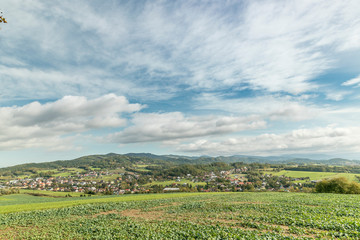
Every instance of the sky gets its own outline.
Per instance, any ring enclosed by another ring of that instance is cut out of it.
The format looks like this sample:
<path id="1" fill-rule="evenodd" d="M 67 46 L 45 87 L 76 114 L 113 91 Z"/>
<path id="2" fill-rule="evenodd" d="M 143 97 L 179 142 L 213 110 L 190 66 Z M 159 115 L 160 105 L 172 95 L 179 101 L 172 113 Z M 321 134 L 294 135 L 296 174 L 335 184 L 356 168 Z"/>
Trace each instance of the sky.
<path id="1" fill-rule="evenodd" d="M 197 156 L 203 155 L 308 156 L 323 158 L 340 157 L 360 160 L 360 1 L 356 0 L 298 0 L 280 1 L 276 0 L 198 1 L 177 0 L 159 1 L 92 1 L 1 0 L 0 9 L 8 23 L 0 25 L 0 167 L 23 163 L 73 159 L 84 155 L 113 153 L 143 152 Z"/>

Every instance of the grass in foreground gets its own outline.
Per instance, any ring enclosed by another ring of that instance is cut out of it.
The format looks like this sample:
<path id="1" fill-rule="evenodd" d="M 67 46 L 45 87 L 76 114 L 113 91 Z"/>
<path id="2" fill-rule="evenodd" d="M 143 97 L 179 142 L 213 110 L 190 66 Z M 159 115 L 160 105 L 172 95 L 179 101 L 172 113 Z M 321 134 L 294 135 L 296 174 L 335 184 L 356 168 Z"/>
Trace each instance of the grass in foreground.
<path id="1" fill-rule="evenodd" d="M 0 239 L 336 239 L 360 239 L 360 208 L 358 204 L 360 196 L 356 195 L 287 193 L 259 193 L 177 194 L 135 195 L 120 197 L 115 200 L 107 197 L 108 202 L 89 204 L 71 207 L 38 211 L 0 214 Z"/>
<path id="2" fill-rule="evenodd" d="M 98 203 L 119 202 L 142 201 L 146 200 L 163 199 L 181 198 L 191 196 L 204 195 L 208 195 L 212 193 L 167 193 L 165 194 L 137 194 L 114 196 L 115 195 L 103 196 L 97 195 L 89 197 L 56 198 L 50 197 L 43 197 L 33 196 L 26 194 L 17 194 L 1 196 L 0 199 L 0 213 L 6 213 L 28 211 L 49 209 L 56 208 L 68 207 L 87 204 Z M 231 192 L 226 194 L 232 194 Z M 217 194 L 222 194 L 220 193 L 214 193 Z"/>

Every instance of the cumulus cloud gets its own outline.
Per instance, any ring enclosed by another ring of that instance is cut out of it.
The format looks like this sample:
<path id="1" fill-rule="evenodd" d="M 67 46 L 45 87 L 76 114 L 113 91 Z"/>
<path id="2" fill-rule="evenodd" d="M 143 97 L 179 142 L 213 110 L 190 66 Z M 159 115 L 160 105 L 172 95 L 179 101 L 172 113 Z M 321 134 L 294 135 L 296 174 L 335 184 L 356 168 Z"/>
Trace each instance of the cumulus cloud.
<path id="1" fill-rule="evenodd" d="M 177 147 L 177 150 L 183 152 L 190 152 L 203 153 L 215 155 L 229 155 L 240 154 L 263 155 L 279 154 L 306 153 L 339 153 L 348 151 L 349 152 L 360 152 L 359 142 L 360 140 L 360 127 L 339 128 L 341 127 L 328 126 L 323 128 L 303 129 L 294 130 L 285 134 L 263 134 L 256 136 L 252 136 L 231 138 L 221 141 L 213 141 L 205 139 L 194 141 L 196 142 L 183 144 Z"/>
<path id="2" fill-rule="evenodd" d="M 212 1 L 207 3 L 196 1 L 151 1 L 137 2 L 69 0 L 51 2 L 36 0 L 29 2 L 18 0 L 4 0 L 1 4 L 9 23 L 2 28 L 0 55 L 0 101 L 13 104 L 15 100 L 28 101 L 50 99 L 61 99 L 50 103 L 33 102 L 24 106 L 0 107 L 0 149 L 8 149 L 35 146 L 67 146 L 68 135 L 80 133 L 99 128 L 124 127 L 125 129 L 108 137 L 109 142 L 130 143 L 162 141 L 168 143 L 212 136 L 222 137 L 242 131 L 266 128 L 266 121 L 298 122 L 311 119 L 318 124 L 319 116 L 343 123 L 348 120 L 354 126 L 350 111 L 345 118 L 339 111 L 331 113 L 336 107 L 315 105 L 313 94 L 327 98 L 322 100 L 342 100 L 349 93 L 338 89 L 335 81 L 326 85 L 316 77 L 351 61 L 356 70 L 360 51 L 360 0 L 313 1 L 309 0 L 280 2 L 276 0 L 262 1 Z M 153 101 L 157 111 L 171 108 L 168 113 L 138 113 L 134 115 L 128 127 L 122 113 L 137 113 L 144 106 L 128 103 L 126 99 L 117 95 L 124 95 L 142 102 Z M 200 111 L 210 112 L 209 116 L 186 116 L 175 106 L 176 96 L 189 96 L 187 108 L 189 112 Z M 283 135 L 264 135 L 263 138 L 279 141 L 278 147 L 286 148 Z M 344 86 L 359 87 L 359 76 L 341 84 Z M 206 140 L 201 145 L 220 144 Z M 240 96 L 243 90 L 249 93 L 248 97 Z M 234 137 L 228 144 L 242 140 Z M 170 100 L 165 108 L 162 100 Z M 190 98 L 194 94 L 200 94 L 199 98 Z M 110 92 L 117 94 L 103 96 Z M 249 138 L 251 148 L 253 138 Z"/>
<path id="3" fill-rule="evenodd" d="M 103 128 L 120 127 L 126 125 L 126 119 L 121 117 L 121 113 L 132 113 L 140 110 L 143 106 L 139 104 L 130 104 L 125 97 L 109 94 L 98 98 L 90 100 L 84 97 L 78 96 L 68 96 L 56 101 L 42 104 L 38 102 L 33 102 L 23 106 L 3 107 L 0 108 L 0 149 L 17 149 L 33 147 L 41 147 L 54 149 L 58 149 L 65 145 L 70 146 L 69 142 L 73 137 L 66 136 L 95 129 Z"/>
<path id="4" fill-rule="evenodd" d="M 242 117 L 220 116 L 187 117 L 179 112 L 172 112 L 170 113 L 140 113 L 134 114 L 132 121 L 133 126 L 127 128 L 121 132 L 113 134 L 108 137 L 108 141 L 120 143 L 129 143 L 146 142 L 163 141 L 192 138 L 213 135 L 218 135 L 235 132 L 249 130 L 260 129 L 266 127 L 266 122 L 256 117 Z"/>

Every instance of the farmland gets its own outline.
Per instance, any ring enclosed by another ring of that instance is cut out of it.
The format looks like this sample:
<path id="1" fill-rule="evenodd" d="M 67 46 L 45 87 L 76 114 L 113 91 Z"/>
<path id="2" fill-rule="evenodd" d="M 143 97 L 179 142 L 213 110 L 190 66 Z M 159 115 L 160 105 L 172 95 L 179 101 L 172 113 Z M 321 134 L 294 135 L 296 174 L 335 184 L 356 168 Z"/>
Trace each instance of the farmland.
<path id="1" fill-rule="evenodd" d="M 111 153 L 104 155 L 92 155 L 66 161 L 59 161 L 44 163 L 36 163 L 20 165 L 6 168 L 0 168 L 0 194 L 6 194 L 10 191 L 17 192 L 20 188 L 23 193 L 29 193 L 42 190 L 36 194 L 50 195 L 54 192 L 59 192 L 58 196 L 78 197 L 86 195 L 113 195 L 137 193 L 161 193 L 165 191 L 198 192 L 281 191 L 309 192 L 314 191 L 316 183 L 323 179 L 339 177 L 344 177 L 352 181 L 359 182 L 360 176 L 360 164 L 355 161 L 349 161 L 342 159 L 335 159 L 318 163 L 307 160 L 300 165 L 293 163 L 301 160 L 274 163 L 236 162 L 248 159 L 240 157 L 222 158 L 190 158 L 183 156 L 161 156 L 149 154 L 127 154 L 123 155 Z M 262 159 L 252 159 L 257 161 Z"/>
<path id="2" fill-rule="evenodd" d="M 180 181 L 174 181 L 176 180 L 168 181 L 153 181 L 151 184 L 149 183 L 144 186 L 147 186 L 153 185 L 170 186 L 176 184 L 194 184 L 193 182 L 190 181 L 185 179 L 181 179 Z M 206 182 L 196 182 L 195 184 L 197 185 L 203 186 L 206 185 Z"/>
<path id="3" fill-rule="evenodd" d="M 98 203 L 115 202 L 120 202 L 139 201 L 159 199 L 167 198 L 168 199 L 175 198 L 179 198 L 187 196 L 195 196 L 201 193 L 173 194 L 153 194 L 135 195 L 113 196 L 103 196 L 83 197 L 64 198 L 42 197 L 33 196 L 25 194 L 17 194 L 2 196 L 0 198 L 0 213 L 7 213 L 23 211 L 27 211 L 48 209 L 81 205 L 86 204 Z M 220 194 L 218 193 L 212 193 L 215 194 Z"/>
<path id="4" fill-rule="evenodd" d="M 190 159 L 183 159 L 166 162 L 156 156 L 152 158 L 133 156 L 122 156 L 112 154 L 103 156 L 92 156 L 70 161 L 23 165 L 0 169 L 0 200 L 0 239 L 336 239 L 360 239 L 360 209 L 358 205 L 360 195 L 344 194 L 326 194 L 322 192 L 360 193 L 360 165 L 305 165 L 252 163 L 232 162 L 189 163 Z M 319 182 L 323 179 L 334 179 Z"/>
<path id="5" fill-rule="evenodd" d="M 0 196 L 0 203 L 1 209 L 9 209 L 13 207 L 13 213 L 0 214 L 0 239 L 332 239 L 336 238 L 345 239 L 360 239 L 360 207 L 358 203 L 360 199 L 359 195 L 288 193 L 263 192 L 249 193 L 189 193 L 155 194 L 100 197 L 88 198 L 56 198 L 28 196 L 27 200 L 22 200 L 24 196 L 20 195 Z M 27 201 L 32 208 L 21 210 L 22 201 Z M 51 209 L 40 210 L 42 205 L 56 207 Z"/>
<path id="6" fill-rule="evenodd" d="M 277 176 L 281 176 L 281 175 L 294 178 L 300 178 L 309 177 L 311 181 L 312 180 L 321 180 L 326 178 L 345 177 L 353 181 L 357 181 L 356 175 L 357 177 L 359 174 L 346 173 L 326 172 L 317 172 L 301 171 L 297 171 L 283 170 L 278 172 L 269 171 L 265 171 L 264 173 L 273 174 L 271 175 Z"/>

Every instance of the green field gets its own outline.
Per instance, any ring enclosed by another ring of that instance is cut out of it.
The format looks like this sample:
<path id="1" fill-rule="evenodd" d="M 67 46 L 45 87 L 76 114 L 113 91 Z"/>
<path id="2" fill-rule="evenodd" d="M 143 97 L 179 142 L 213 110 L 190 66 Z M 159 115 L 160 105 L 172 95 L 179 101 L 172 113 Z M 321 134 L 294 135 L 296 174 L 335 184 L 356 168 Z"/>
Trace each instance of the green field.
<path id="1" fill-rule="evenodd" d="M 267 171 L 263 172 L 266 174 L 271 174 L 275 176 L 279 176 L 282 175 L 295 178 L 299 178 L 308 177 L 312 180 L 321 180 L 327 178 L 341 177 L 345 177 L 350 180 L 353 181 L 358 181 L 356 177 L 356 176 L 360 176 L 360 174 L 345 173 L 327 172 L 319 172 L 299 171 L 291 171 L 283 170 L 279 172 Z"/>
<path id="2" fill-rule="evenodd" d="M 184 179 L 180 179 L 180 181 L 173 180 L 165 181 L 154 181 L 150 183 L 145 184 L 145 186 L 156 185 L 166 186 L 170 186 L 174 184 L 177 184 L 182 185 L 186 183 L 187 184 L 194 186 L 199 185 L 203 186 L 206 185 L 206 182 L 193 182 L 190 180 Z"/>
<path id="3" fill-rule="evenodd" d="M 135 164 L 134 166 L 137 171 L 148 172 L 151 170 L 146 169 L 146 167 L 151 166 L 159 166 L 155 164 Z"/>
<path id="4" fill-rule="evenodd" d="M 37 197 L 20 194 L 0 197 L 0 208 L 2 212 L 14 212 L 0 215 L 0 239 L 275 239 L 360 239 L 360 214 L 359 195 L 320 194 L 256 192 L 258 193 L 181 193 L 115 196 L 80 199 Z M 66 204 L 81 204 L 77 206 L 70 207 Z M 55 209 L 34 210 L 49 207 Z M 20 206 L 29 206 L 25 210 Z M 5 211 L 11 207 L 13 211 Z"/>
<path id="5" fill-rule="evenodd" d="M 121 175 L 119 174 L 113 174 L 111 175 L 106 175 L 95 177 L 85 177 L 81 178 L 82 180 L 93 181 L 101 181 L 99 180 L 108 181 L 114 181 L 119 178 L 121 178 Z"/>
<path id="6" fill-rule="evenodd" d="M 157 199 L 170 198 L 178 198 L 190 196 L 203 195 L 210 194 L 212 193 L 169 193 L 165 194 L 149 194 L 129 195 L 125 195 L 115 196 L 111 195 L 107 196 L 97 195 L 89 197 L 56 198 L 52 197 L 43 197 L 33 196 L 26 194 L 17 194 L 1 196 L 0 199 L 0 213 L 6 213 L 37 210 L 66 207 L 87 204 L 96 203 L 119 202 L 139 201 Z"/>
<path id="7" fill-rule="evenodd" d="M 27 194 L 36 194 L 47 195 L 51 197 L 65 197 L 67 195 L 71 195 L 73 197 L 81 197 L 79 196 L 84 194 L 85 193 L 77 192 L 58 192 L 52 191 L 36 190 L 24 189 L 20 189 L 20 193 Z"/>

